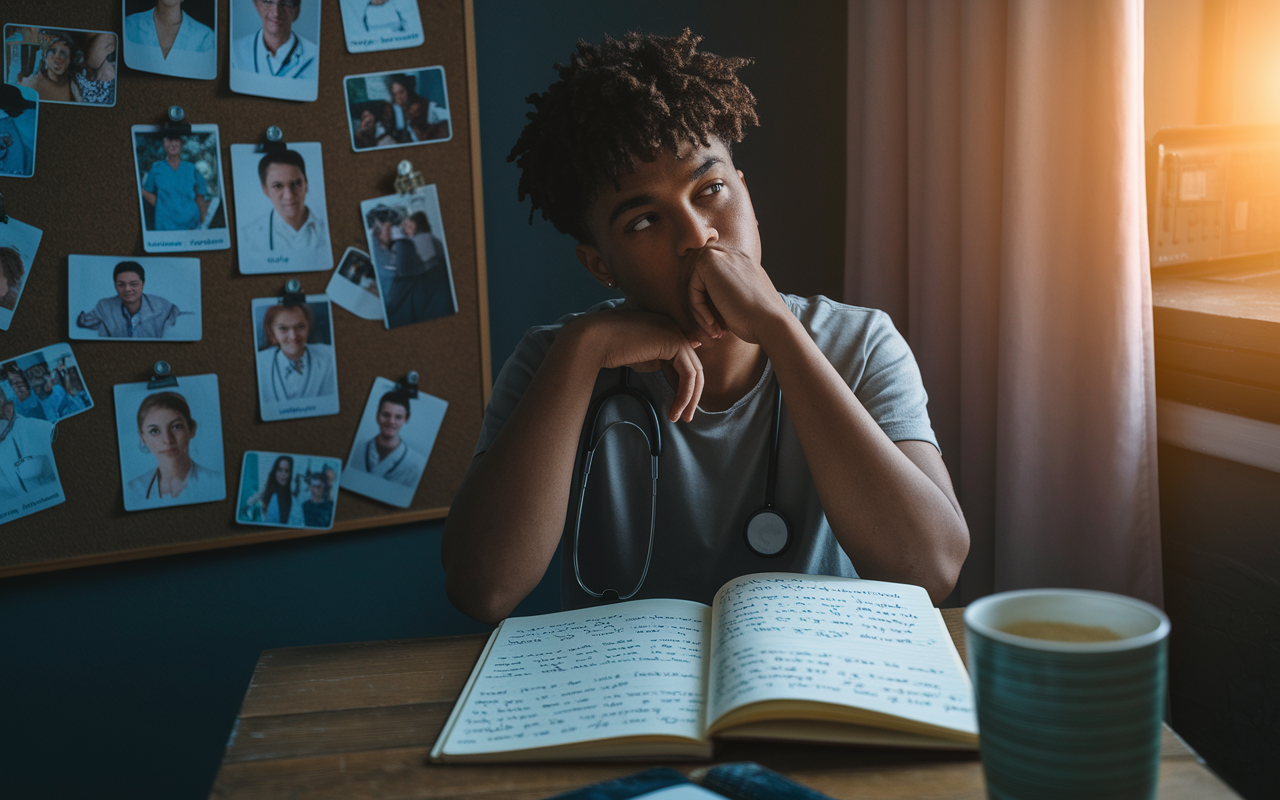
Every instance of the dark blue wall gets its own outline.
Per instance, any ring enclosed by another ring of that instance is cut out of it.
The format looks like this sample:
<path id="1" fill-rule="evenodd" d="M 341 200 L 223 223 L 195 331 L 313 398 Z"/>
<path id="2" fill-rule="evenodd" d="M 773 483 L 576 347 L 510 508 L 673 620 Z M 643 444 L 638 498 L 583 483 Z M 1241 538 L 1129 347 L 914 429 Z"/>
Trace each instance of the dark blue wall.
<path id="1" fill-rule="evenodd" d="M 444 595 L 439 557 L 439 523 L 316 538 L 0 580 L 0 793 L 13 798 L 177 799 L 206 798 L 258 654 L 262 649 L 333 642 L 445 635 L 484 630 L 452 609 Z M 762 125 L 734 154 L 747 174 L 765 240 L 765 263 L 781 290 L 840 295 L 843 250 L 845 17 L 842 3 L 817 0 L 780 6 L 761 2 L 637 2 L 476 0 L 476 21 L 492 347 L 495 372 L 527 327 L 588 306 L 605 296 L 575 261 L 571 244 L 543 222 L 527 226 L 528 210 L 515 201 L 516 172 L 504 159 L 524 123 L 524 97 L 552 81 L 551 63 L 566 59 L 575 41 L 634 29 L 671 35 L 686 25 L 705 36 L 708 51 L 758 58 L 742 75 L 759 97 Z M 517 613 L 549 611 L 558 603 L 553 574 Z"/>

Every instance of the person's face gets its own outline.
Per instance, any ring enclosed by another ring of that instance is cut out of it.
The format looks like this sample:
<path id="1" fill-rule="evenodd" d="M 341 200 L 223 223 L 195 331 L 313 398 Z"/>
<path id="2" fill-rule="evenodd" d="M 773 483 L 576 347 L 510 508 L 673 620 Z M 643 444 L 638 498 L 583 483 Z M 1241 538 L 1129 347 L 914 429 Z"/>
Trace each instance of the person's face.
<path id="1" fill-rule="evenodd" d="M 291 467 L 290 462 L 284 459 L 280 459 L 277 463 L 274 471 L 276 483 L 282 486 L 287 486 L 291 478 Z"/>
<path id="2" fill-rule="evenodd" d="M 366 109 L 361 114 L 358 128 L 361 133 L 368 135 L 374 132 L 376 125 L 376 118 L 372 111 Z"/>
<path id="3" fill-rule="evenodd" d="M 406 409 L 398 403 L 388 402 L 383 402 L 379 408 L 376 419 L 381 435 L 388 440 L 397 437 L 406 420 Z"/>
<path id="4" fill-rule="evenodd" d="M 52 380 L 46 368 L 41 365 L 32 366 L 28 371 L 27 376 L 29 384 L 36 393 L 41 396 L 47 396 L 52 390 Z"/>
<path id="5" fill-rule="evenodd" d="M 401 224 L 402 230 L 406 236 L 414 236 L 417 232 L 417 224 L 412 219 L 407 217 L 403 221 Z"/>
<path id="6" fill-rule="evenodd" d="M 165 408 L 154 408 L 148 412 L 144 418 L 141 430 L 142 441 L 149 451 L 158 458 L 171 458 L 187 454 L 190 440 L 194 434 L 184 416 L 176 410 Z"/>
<path id="7" fill-rule="evenodd" d="M 323 483 L 317 481 L 313 481 L 308 485 L 312 502 L 320 502 L 324 501 L 325 487 Z"/>
<path id="8" fill-rule="evenodd" d="M 408 101 L 409 97 L 407 89 L 405 86 L 397 82 L 391 82 L 391 94 L 393 101 L 397 105 L 404 107 Z"/>
<path id="9" fill-rule="evenodd" d="M 271 323 L 271 331 L 282 352 L 292 360 L 299 360 L 304 353 L 309 332 L 309 325 L 303 312 L 296 308 L 286 308 L 277 314 Z"/>
<path id="10" fill-rule="evenodd" d="M 25 377 L 19 373 L 12 371 L 9 375 L 9 382 L 19 400 L 25 401 L 30 395 L 30 387 Z"/>
<path id="11" fill-rule="evenodd" d="M 143 292 L 144 282 L 136 272 L 124 271 L 115 276 L 115 287 L 119 297 L 124 304 L 131 305 L 138 302 Z"/>
<path id="12" fill-rule="evenodd" d="M 305 200 L 308 187 L 307 179 L 302 170 L 293 165 L 274 163 L 269 165 L 262 190 L 271 201 L 278 214 L 291 221 L 301 215 L 305 207 Z"/>
<path id="13" fill-rule="evenodd" d="M 8 293 L 10 286 L 3 270 L 0 270 L 0 297 L 2 297 Z"/>
<path id="14" fill-rule="evenodd" d="M 627 306 L 667 315 L 688 335 L 700 330 L 690 306 L 689 283 L 694 265 L 702 248 L 712 244 L 741 251 L 758 264 L 762 250 L 757 223 L 742 172 L 735 169 L 726 145 L 714 139 L 708 148 L 684 146 L 679 153 L 663 152 L 653 162 L 640 162 L 632 173 L 620 176 L 618 189 L 611 183 L 602 184 L 587 211 L 587 225 L 597 244 L 576 247 L 578 258 L 599 281 L 614 281 L 626 296 Z"/>
<path id="15" fill-rule="evenodd" d="M 102 34 L 95 37 L 89 48 L 86 58 L 86 62 L 91 69 L 98 69 L 116 49 L 116 41 L 113 35 Z"/>
<path id="16" fill-rule="evenodd" d="M 181 139 L 164 138 L 162 144 L 167 157 L 174 157 L 180 155 L 183 143 Z"/>
<path id="17" fill-rule="evenodd" d="M 66 43 L 59 41 L 54 41 L 47 50 L 45 58 L 46 71 L 52 76 L 61 76 L 66 72 L 71 60 L 71 50 Z"/>
<path id="18" fill-rule="evenodd" d="M 254 0 L 255 6 L 262 20 L 264 34 L 274 38 L 285 39 L 290 36 L 292 23 L 297 19 L 300 12 L 299 0 L 276 0 L 276 2 L 264 2 L 264 0 Z"/>

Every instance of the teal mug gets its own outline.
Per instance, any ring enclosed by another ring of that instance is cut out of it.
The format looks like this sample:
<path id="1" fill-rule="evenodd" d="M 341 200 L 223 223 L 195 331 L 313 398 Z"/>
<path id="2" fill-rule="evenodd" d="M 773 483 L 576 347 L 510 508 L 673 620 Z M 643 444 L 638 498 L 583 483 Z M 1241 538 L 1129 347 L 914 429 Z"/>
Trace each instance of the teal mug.
<path id="1" fill-rule="evenodd" d="M 992 800 L 1150 800 L 1155 797 L 1161 748 L 1161 727 L 1167 676 L 1168 619 L 1161 610 L 1140 600 L 1104 592 L 1063 589 L 1038 589 L 1002 593 L 985 597 L 968 606 L 964 614 L 968 664 L 974 688 L 987 793 Z"/>

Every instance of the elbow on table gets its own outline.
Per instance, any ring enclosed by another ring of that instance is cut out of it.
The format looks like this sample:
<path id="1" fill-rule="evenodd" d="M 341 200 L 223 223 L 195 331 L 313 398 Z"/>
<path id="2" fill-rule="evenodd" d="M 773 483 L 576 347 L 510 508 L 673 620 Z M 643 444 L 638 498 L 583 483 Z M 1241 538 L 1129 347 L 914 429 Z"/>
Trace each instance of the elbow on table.
<path id="1" fill-rule="evenodd" d="M 921 586 L 927 590 L 935 606 L 939 605 L 954 590 L 969 551 L 970 541 L 967 526 L 961 517 L 958 524 L 935 549 L 929 562 L 925 567 Z"/>

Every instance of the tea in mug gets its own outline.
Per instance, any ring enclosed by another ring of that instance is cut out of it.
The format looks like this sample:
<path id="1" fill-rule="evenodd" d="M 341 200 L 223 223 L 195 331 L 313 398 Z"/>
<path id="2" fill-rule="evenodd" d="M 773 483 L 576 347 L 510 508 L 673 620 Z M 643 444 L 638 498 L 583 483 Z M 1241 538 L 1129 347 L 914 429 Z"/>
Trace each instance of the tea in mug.
<path id="1" fill-rule="evenodd" d="M 1066 622 L 1027 620 L 1019 620 L 1000 627 L 999 630 L 1014 635 L 1037 639 L 1070 642 L 1089 642 L 1114 641 L 1125 638 L 1105 626 L 1092 626 Z"/>

